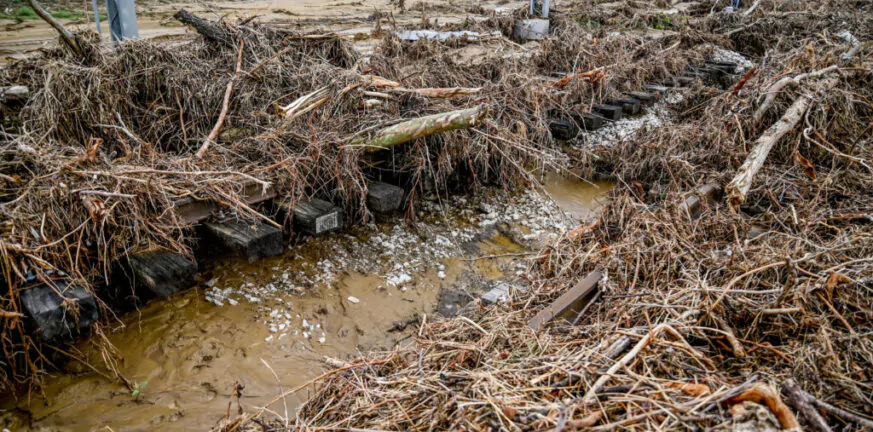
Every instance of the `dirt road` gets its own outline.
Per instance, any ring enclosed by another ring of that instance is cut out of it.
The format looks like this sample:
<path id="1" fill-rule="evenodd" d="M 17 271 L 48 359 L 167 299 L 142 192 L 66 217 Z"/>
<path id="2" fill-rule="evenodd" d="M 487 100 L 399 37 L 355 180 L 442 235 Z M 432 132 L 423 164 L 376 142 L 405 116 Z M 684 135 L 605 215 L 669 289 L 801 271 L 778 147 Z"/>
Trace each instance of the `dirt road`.
<path id="1" fill-rule="evenodd" d="M 415 2 L 404 11 L 384 0 L 336 0 L 328 2 L 317 0 L 278 0 L 207 3 L 187 2 L 169 3 L 146 3 L 138 5 L 140 35 L 144 38 L 183 38 L 191 32 L 171 17 L 181 7 L 206 17 L 247 17 L 258 15 L 264 22 L 307 30 L 321 29 L 353 35 L 360 33 L 369 33 L 376 24 L 374 17 L 375 12 L 388 13 L 397 24 L 417 22 L 423 17 L 443 23 L 463 21 L 467 17 L 482 18 L 481 11 L 506 10 L 521 6 L 524 2 L 508 2 L 489 0 L 480 2 L 472 0 L 454 1 L 438 0 L 430 2 Z M 3 61 L 22 56 L 41 47 L 52 46 L 56 43 L 56 32 L 42 20 L 27 20 L 20 22 L 6 19 L 0 21 L 0 55 Z M 72 30 L 94 29 L 93 15 L 88 14 L 85 19 L 59 21 Z M 107 24 L 103 22 L 104 43 L 109 43 Z"/>

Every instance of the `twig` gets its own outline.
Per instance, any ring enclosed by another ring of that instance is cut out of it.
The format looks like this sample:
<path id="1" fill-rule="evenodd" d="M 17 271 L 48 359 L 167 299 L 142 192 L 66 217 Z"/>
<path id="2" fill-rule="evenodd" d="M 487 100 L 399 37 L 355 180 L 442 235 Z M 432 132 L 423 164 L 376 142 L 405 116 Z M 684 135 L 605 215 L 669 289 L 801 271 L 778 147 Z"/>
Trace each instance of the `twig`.
<path id="1" fill-rule="evenodd" d="M 234 75 L 227 85 L 227 86 L 218 120 L 209 135 L 194 156 L 198 159 L 202 158 L 205 153 L 208 149 L 211 143 L 215 141 L 225 120 L 229 106 L 229 103 L 234 84 L 238 79 L 241 73 L 241 69 L 243 49 L 245 44 L 245 40 L 242 40 L 239 47 L 235 71 Z"/>

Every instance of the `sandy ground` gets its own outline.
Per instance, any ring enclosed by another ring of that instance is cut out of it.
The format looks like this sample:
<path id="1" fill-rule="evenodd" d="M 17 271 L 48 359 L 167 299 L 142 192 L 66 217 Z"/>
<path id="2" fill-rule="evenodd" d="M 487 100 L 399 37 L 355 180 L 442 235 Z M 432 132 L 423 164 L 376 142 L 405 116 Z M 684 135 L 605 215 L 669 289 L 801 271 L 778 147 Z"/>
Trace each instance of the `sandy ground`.
<path id="1" fill-rule="evenodd" d="M 147 3 L 138 6 L 140 36 L 146 38 L 180 38 L 192 32 L 171 17 L 179 8 L 185 8 L 197 14 L 208 18 L 227 17 L 247 17 L 258 15 L 263 21 L 304 30 L 316 30 L 321 29 L 353 35 L 357 33 L 369 33 L 376 23 L 370 18 L 376 11 L 391 13 L 398 24 L 413 23 L 421 20 L 423 16 L 443 22 L 460 22 L 472 14 L 467 11 L 479 6 L 488 11 L 509 11 L 527 3 L 518 1 L 508 2 L 501 0 L 464 0 L 456 1 L 438 0 L 423 2 L 407 1 L 407 11 L 401 12 L 399 8 L 385 0 L 336 0 L 332 1 L 314 0 L 278 0 L 272 1 L 213 2 Z M 53 46 L 56 42 L 56 32 L 42 20 L 28 20 L 20 23 L 10 20 L 0 20 L 0 58 L 15 58 L 45 46 Z M 60 20 L 69 29 L 95 29 L 94 22 L 82 19 L 74 21 Z M 107 23 L 103 22 L 104 43 L 109 43 Z"/>

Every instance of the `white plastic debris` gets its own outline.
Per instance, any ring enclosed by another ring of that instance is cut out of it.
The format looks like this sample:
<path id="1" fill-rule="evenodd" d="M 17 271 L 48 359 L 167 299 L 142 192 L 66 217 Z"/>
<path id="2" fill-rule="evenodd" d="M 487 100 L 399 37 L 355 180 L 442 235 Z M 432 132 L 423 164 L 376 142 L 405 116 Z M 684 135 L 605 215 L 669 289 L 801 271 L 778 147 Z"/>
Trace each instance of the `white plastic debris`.
<path id="1" fill-rule="evenodd" d="M 352 296 L 350 296 L 346 299 L 350 302 L 356 304 L 360 303 L 360 299 L 357 299 L 359 298 Z"/>

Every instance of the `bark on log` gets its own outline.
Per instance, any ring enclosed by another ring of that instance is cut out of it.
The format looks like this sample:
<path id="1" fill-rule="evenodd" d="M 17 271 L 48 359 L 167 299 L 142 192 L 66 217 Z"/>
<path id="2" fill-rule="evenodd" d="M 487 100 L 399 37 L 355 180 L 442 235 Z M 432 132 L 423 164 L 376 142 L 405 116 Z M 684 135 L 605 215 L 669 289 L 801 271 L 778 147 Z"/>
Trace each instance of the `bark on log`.
<path id="1" fill-rule="evenodd" d="M 795 77 L 789 77 L 783 78 L 778 81 L 769 88 L 764 101 L 755 113 L 753 118 L 755 123 L 760 122 L 767 110 L 771 107 L 780 91 L 787 86 L 794 86 L 800 84 L 800 82 L 806 79 L 820 77 L 830 72 L 838 70 L 836 64 L 814 72 L 801 74 Z"/>
<path id="2" fill-rule="evenodd" d="M 29 95 L 29 89 L 27 86 L 19 85 L 10 86 L 0 87 L 0 102 L 5 102 L 3 103 L 18 101 L 22 101 L 27 99 Z"/>
<path id="3" fill-rule="evenodd" d="M 62 39 L 73 52 L 73 53 L 79 57 L 84 57 L 84 55 L 76 40 L 74 35 L 64 27 L 46 11 L 34 0 L 28 0 L 29 4 L 36 14 L 54 28 L 60 35 Z"/>
<path id="4" fill-rule="evenodd" d="M 803 95 L 794 102 L 781 119 L 769 128 L 756 140 L 750 153 L 734 178 L 726 187 L 729 204 L 735 208 L 744 202 L 747 194 L 751 187 L 754 177 L 763 165 L 770 151 L 780 138 L 795 127 L 811 104 L 811 95 Z"/>
<path id="5" fill-rule="evenodd" d="M 363 146 L 368 147 L 367 151 L 373 152 L 433 134 L 452 130 L 469 128 L 478 125 L 483 119 L 487 113 L 487 108 L 482 105 L 473 108 L 437 114 L 409 120 L 381 130 L 370 137 L 363 136 L 355 138 L 350 142 L 350 146 Z"/>
<path id="6" fill-rule="evenodd" d="M 819 413 L 808 396 L 811 396 L 803 390 L 794 379 L 788 379 L 783 385 L 781 390 L 786 402 L 800 412 L 801 416 L 806 422 L 809 429 L 818 432 L 831 432 L 831 429 Z"/>
<path id="7" fill-rule="evenodd" d="M 191 13 L 184 9 L 180 9 L 173 17 L 177 20 L 192 27 L 207 40 L 227 46 L 232 46 L 232 39 L 230 34 L 223 29 Z"/>

